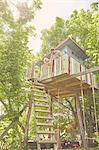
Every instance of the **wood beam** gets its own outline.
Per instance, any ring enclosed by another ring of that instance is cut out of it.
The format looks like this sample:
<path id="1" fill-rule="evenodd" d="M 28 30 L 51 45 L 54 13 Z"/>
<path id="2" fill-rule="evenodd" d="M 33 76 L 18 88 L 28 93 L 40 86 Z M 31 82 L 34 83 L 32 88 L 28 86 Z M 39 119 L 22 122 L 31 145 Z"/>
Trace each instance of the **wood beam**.
<path id="1" fill-rule="evenodd" d="M 80 87 L 81 82 L 79 81 L 69 84 L 66 84 L 65 82 L 65 87 L 62 83 L 62 87 L 59 89 L 64 90 L 66 88 L 73 87 L 79 85 Z M 57 88 L 58 84 L 56 87 L 54 85 L 53 87 L 48 85 L 46 87 L 49 91 L 50 92 L 57 90 Z M 83 84 L 85 84 L 84 81 Z"/>
<path id="2" fill-rule="evenodd" d="M 80 92 L 81 88 L 79 84 L 78 88 L 76 85 L 76 87 L 74 86 L 70 87 L 70 89 L 67 88 L 69 87 L 65 87 L 61 89 L 60 87 L 60 94 L 68 93 L 69 92 L 70 93 L 75 92 L 73 93 L 78 92 Z M 56 96 L 57 92 L 57 88 L 53 88 L 55 89 L 49 90 L 48 89 L 49 93 L 53 93 L 53 96 L 55 94 Z M 85 86 L 82 87 L 83 90 L 88 89 L 92 88 L 91 87 L 90 85 L 89 87 L 85 85 Z"/>

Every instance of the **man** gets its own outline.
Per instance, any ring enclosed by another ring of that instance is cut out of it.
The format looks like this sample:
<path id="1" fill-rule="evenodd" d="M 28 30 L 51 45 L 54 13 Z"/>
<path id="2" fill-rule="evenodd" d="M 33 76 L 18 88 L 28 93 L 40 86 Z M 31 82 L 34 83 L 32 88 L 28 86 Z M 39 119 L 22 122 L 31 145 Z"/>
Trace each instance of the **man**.
<path id="1" fill-rule="evenodd" d="M 50 60 L 48 59 L 46 53 L 44 56 L 44 60 L 43 60 L 45 64 L 50 65 L 51 65 L 51 71 L 54 77 L 54 61 L 55 57 L 54 59 L 55 50 L 53 49 L 51 49 L 50 54 Z"/>

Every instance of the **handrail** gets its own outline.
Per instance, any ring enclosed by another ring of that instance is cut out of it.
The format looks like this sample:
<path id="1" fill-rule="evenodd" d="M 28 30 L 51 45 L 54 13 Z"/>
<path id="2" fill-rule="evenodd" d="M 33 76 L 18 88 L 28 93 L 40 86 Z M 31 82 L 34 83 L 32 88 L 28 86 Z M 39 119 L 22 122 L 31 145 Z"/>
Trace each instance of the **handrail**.
<path id="1" fill-rule="evenodd" d="M 69 77 L 67 77 L 64 79 L 62 81 L 74 78 L 74 77 L 78 77 L 82 75 L 89 74 L 87 73 L 92 73 L 98 71 L 99 71 L 99 66 L 96 66 L 98 67 L 88 69 L 88 70 L 75 74 L 73 74 Z M 52 79 L 56 78 L 62 75 L 58 75 L 55 77 L 51 77 L 51 78 Z M 50 78 L 46 79 L 42 80 L 42 81 L 49 80 Z M 48 82 L 46 83 L 48 83 L 52 82 L 50 81 Z M 64 75 L 66 74 L 65 72 Z"/>

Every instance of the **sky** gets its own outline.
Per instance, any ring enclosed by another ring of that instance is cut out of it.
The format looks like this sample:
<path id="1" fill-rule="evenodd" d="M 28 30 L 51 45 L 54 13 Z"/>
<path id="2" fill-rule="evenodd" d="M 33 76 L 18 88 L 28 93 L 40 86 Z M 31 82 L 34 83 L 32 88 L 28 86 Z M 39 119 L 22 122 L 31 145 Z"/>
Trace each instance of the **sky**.
<path id="1" fill-rule="evenodd" d="M 73 10 L 79 10 L 83 8 L 83 9 L 87 9 L 89 8 L 91 3 L 93 2 L 97 2 L 99 0 L 41 0 L 43 4 L 42 7 L 42 9 L 37 11 L 35 17 L 34 22 L 34 26 L 35 24 L 37 36 L 35 37 L 30 37 L 29 40 L 28 47 L 29 45 L 30 49 L 33 49 L 35 53 L 39 52 L 41 46 L 41 42 L 42 42 L 40 38 L 41 36 L 41 31 L 45 28 L 50 28 L 50 26 L 54 23 L 55 19 L 57 16 L 62 18 L 66 20 L 67 19 L 69 18 Z M 17 0 L 8 0 L 11 1 L 19 1 Z M 21 1 L 25 1 L 27 0 L 19 0 Z M 29 0 L 27 1 L 32 1 L 33 0 Z"/>

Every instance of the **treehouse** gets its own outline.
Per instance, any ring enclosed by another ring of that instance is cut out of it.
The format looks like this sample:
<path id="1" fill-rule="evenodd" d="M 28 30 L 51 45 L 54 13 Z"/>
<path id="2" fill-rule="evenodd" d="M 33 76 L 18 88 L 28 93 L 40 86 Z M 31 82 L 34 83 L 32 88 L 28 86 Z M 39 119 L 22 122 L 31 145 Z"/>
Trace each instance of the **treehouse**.
<path id="1" fill-rule="evenodd" d="M 96 130 L 98 132 L 95 101 L 95 90 L 99 89 L 98 88 L 98 85 L 96 81 L 96 78 L 93 72 L 98 71 L 99 67 L 88 69 L 87 68 L 85 64 L 85 63 L 88 58 L 86 54 L 73 39 L 69 38 L 67 38 L 48 54 L 45 55 L 43 59 L 37 62 L 33 62 L 30 68 L 26 71 L 26 76 L 28 76 L 28 82 L 29 80 L 31 84 L 32 82 L 33 102 L 35 118 L 35 125 L 36 131 L 35 140 L 30 141 L 29 145 L 33 147 L 29 149 L 35 149 L 39 150 L 43 148 L 43 149 L 54 148 L 54 150 L 60 149 L 60 133 L 59 131 L 57 135 L 57 139 L 55 138 L 55 134 L 53 126 L 53 118 L 52 103 L 55 98 L 58 103 L 60 102 L 62 98 L 71 97 L 75 97 L 76 101 L 76 105 L 78 121 L 80 130 L 80 134 L 82 141 L 83 146 L 86 147 L 86 125 L 85 121 L 84 102 L 84 94 L 88 94 L 93 93 L 93 98 L 95 114 Z M 80 98 L 79 100 L 80 95 L 82 97 L 83 111 L 83 113 L 82 112 L 81 114 Z M 83 114 L 83 120 L 82 118 L 82 114 Z"/>
<path id="2" fill-rule="evenodd" d="M 78 94 L 76 93 L 80 93 L 81 85 L 82 83 L 82 87 L 85 92 L 87 88 L 88 89 L 90 90 L 92 83 L 93 82 L 94 84 L 94 86 L 97 90 L 98 86 L 96 82 L 96 78 L 94 74 L 90 73 L 87 72 L 88 69 L 86 68 L 85 63 L 88 57 L 85 53 L 80 47 L 73 39 L 69 38 L 67 38 L 67 39 L 60 43 L 55 49 L 54 58 L 53 56 L 54 62 L 53 66 L 52 67 L 52 63 L 44 63 L 44 59 L 40 62 L 41 66 L 41 72 L 40 79 L 45 86 L 49 93 L 54 96 L 57 96 L 59 90 L 59 95 L 63 97 L 66 96 L 72 96 Z M 46 56 L 49 60 L 51 56 L 51 53 L 47 54 Z M 93 80 L 92 82 L 92 75 L 93 76 Z"/>

